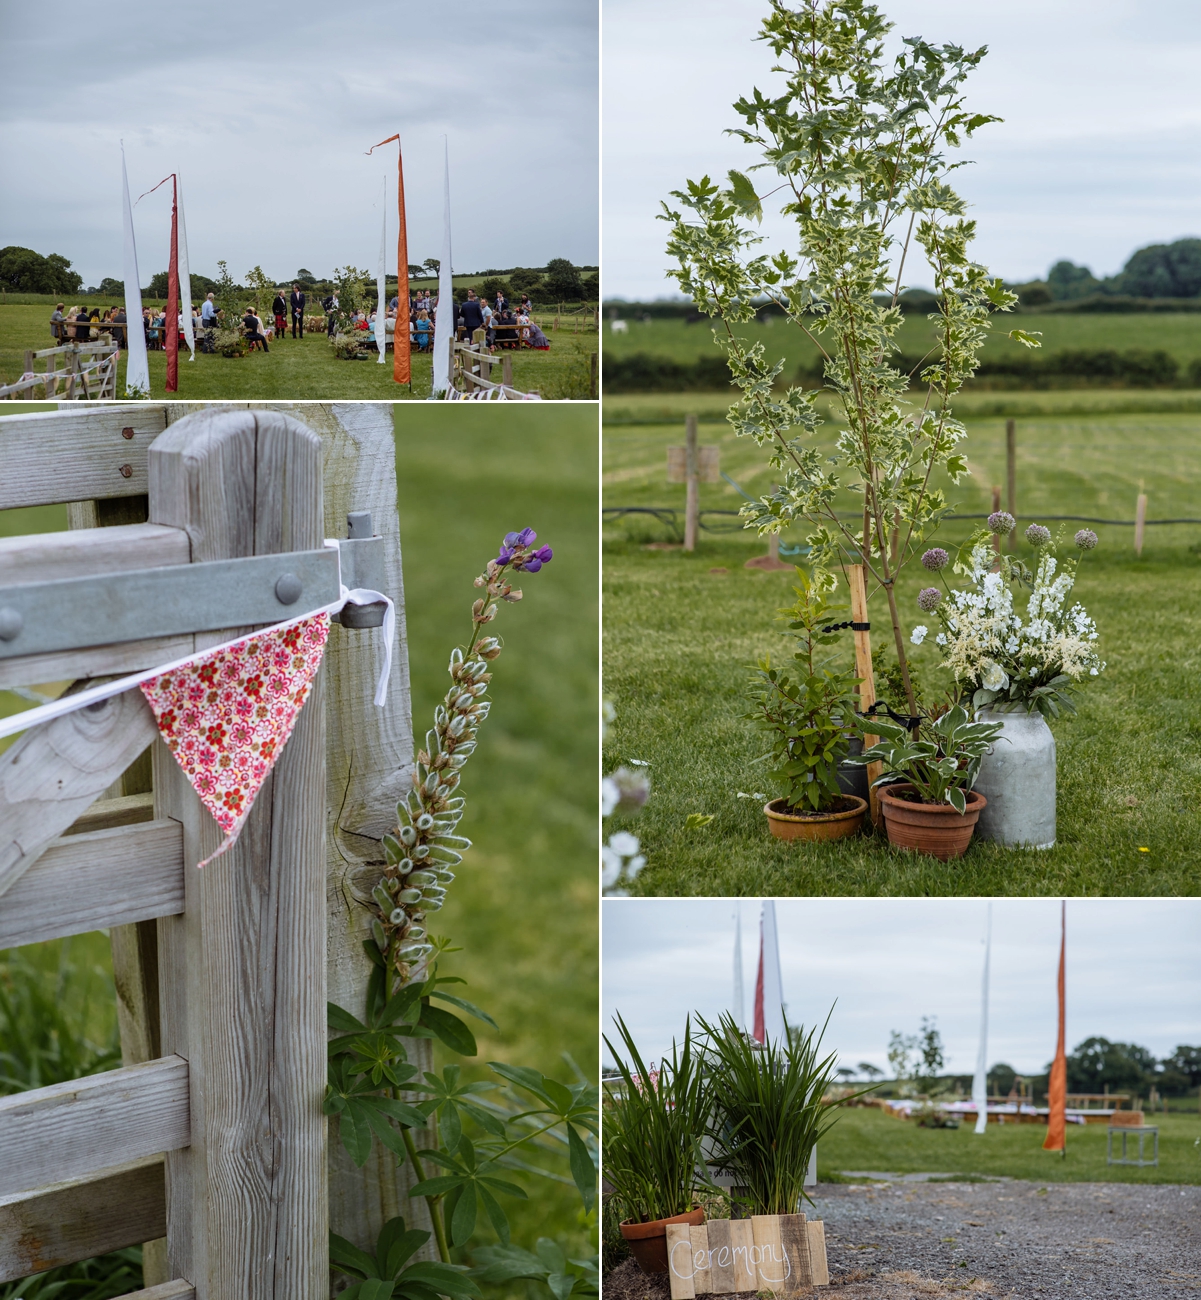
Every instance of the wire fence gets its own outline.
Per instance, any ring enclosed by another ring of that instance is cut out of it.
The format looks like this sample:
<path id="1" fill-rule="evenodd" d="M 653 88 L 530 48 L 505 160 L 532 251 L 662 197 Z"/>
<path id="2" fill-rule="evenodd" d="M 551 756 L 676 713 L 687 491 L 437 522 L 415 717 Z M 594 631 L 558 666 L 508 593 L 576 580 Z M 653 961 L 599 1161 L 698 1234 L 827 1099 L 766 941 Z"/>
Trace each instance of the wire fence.
<path id="1" fill-rule="evenodd" d="M 602 506 L 602 521 L 613 522 L 628 515 L 650 515 L 682 537 L 683 533 L 678 517 L 684 514 L 683 509 L 663 506 Z M 744 529 L 741 524 L 723 524 L 706 522 L 706 517 L 723 517 L 738 519 L 740 512 L 734 510 L 701 509 L 698 518 L 698 526 L 704 531 L 715 534 L 740 532 Z M 1134 527 L 1137 521 L 1070 515 L 1040 515 L 1038 519 L 1050 522 L 1076 522 L 1105 525 Z M 1172 525 L 1201 525 L 1201 518 L 1170 518 L 1143 521 L 1145 527 Z M 944 520 L 986 520 L 989 516 L 985 513 L 962 513 L 953 512 L 944 516 Z M 859 513 L 839 512 L 836 518 L 857 521 L 862 518 Z"/>

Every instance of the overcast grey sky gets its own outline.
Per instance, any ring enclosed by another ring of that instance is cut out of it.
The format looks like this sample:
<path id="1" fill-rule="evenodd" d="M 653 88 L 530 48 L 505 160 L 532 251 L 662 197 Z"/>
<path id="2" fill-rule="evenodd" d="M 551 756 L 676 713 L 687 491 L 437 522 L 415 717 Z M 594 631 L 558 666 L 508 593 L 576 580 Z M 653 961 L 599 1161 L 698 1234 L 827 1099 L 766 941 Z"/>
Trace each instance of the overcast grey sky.
<path id="1" fill-rule="evenodd" d="M 1190 0 L 1015 0 L 1007 4 L 965 4 L 960 0 L 883 0 L 882 11 L 897 24 L 892 37 L 919 35 L 937 44 L 988 45 L 991 52 L 968 83 L 969 107 L 1007 119 L 980 131 L 961 154 L 977 161 L 954 174 L 980 225 L 974 256 L 1013 282 L 1041 276 L 1061 257 L 1089 265 L 1096 275 L 1114 274 L 1137 247 L 1201 233 L 1201 98 L 1197 94 L 1197 69 L 1201 62 L 1201 6 Z M 754 39 L 766 0 L 604 0 L 603 46 L 604 290 L 606 297 L 653 298 L 679 292 L 663 275 L 666 226 L 655 219 L 660 199 L 706 172 L 723 182 L 727 169 L 757 162 L 750 147 L 721 133 L 742 123 L 729 107 L 740 95 L 771 87 L 770 50 Z"/>
<path id="2" fill-rule="evenodd" d="M 381 179 L 388 176 L 395 273 L 395 144 L 365 158 L 370 146 L 399 130 L 404 144 L 410 262 L 440 255 L 444 134 L 449 139 L 455 269 L 541 265 L 554 256 L 596 265 L 598 250 L 598 0 L 511 0 L 499 7 L 472 0 L 451 4 L 358 0 L 352 5 L 310 0 L 245 5 L 165 5 L 135 0 L 93 11 L 61 10 L 0 0 L 4 71 L 0 89 L 0 242 L 66 255 L 89 285 L 121 274 L 120 139 L 125 141 L 132 198 L 175 170 L 183 182 L 192 270 L 213 276 L 220 257 L 238 277 L 258 263 L 272 277 L 291 277 L 302 264 L 320 277 L 347 263 L 375 270 L 379 249 Z M 142 283 L 168 264 L 169 186 L 134 209 Z"/>
<path id="3" fill-rule="evenodd" d="M 852 1067 L 865 1060 L 886 1069 L 889 1032 L 918 1033 L 922 1016 L 935 1016 L 947 1050 L 947 1069 L 968 1074 L 975 1068 L 987 899 L 859 899 L 825 898 L 777 900 L 784 998 L 790 1023 L 811 1025 L 835 1006 L 824 1045 Z M 1201 900 L 1078 900 L 1067 901 L 1067 1048 L 1093 1035 L 1140 1044 L 1162 1057 L 1180 1043 L 1201 1044 Z M 732 1005 L 735 900 L 606 900 L 602 907 L 602 1025 L 614 1042 L 613 1011 L 621 1011 L 644 1055 L 661 1055 L 682 1032 L 686 1015 L 698 1010 L 712 1020 Z M 989 1064 L 1006 1061 L 1019 1072 L 1040 1072 L 1055 1053 L 1060 902 L 1052 899 L 994 899 Z M 759 944 L 759 900 L 741 901 L 746 1018 L 751 1018 Z"/>

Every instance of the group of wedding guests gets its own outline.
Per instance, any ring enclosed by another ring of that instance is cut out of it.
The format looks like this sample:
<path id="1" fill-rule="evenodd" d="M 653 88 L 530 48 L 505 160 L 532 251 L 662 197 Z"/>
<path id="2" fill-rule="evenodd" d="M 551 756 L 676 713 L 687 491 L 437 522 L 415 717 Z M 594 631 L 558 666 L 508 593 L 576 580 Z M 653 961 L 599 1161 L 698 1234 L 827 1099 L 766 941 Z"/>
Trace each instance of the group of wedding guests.
<path id="1" fill-rule="evenodd" d="M 462 303 L 454 303 L 456 331 L 469 339 L 482 328 L 489 350 L 530 348 L 548 351 L 551 343 L 533 319 L 530 299 L 524 293 L 515 307 L 498 291 L 494 305 L 469 288 Z M 248 305 L 237 325 L 253 350 L 269 351 L 269 340 L 286 338 L 289 316 L 292 338 L 303 338 L 307 296 L 297 283 L 289 294 L 282 286 L 276 293 L 269 316 L 260 316 L 254 305 Z M 121 349 L 126 348 L 128 323 L 124 307 L 71 307 L 67 312 L 59 302 L 50 319 L 51 334 L 57 343 L 88 342 L 108 333 Z M 438 300 L 420 289 L 409 297 L 409 348 L 428 353 L 433 346 Z M 191 310 L 193 334 L 202 352 L 213 352 L 215 331 L 222 326 L 224 314 L 216 305 L 213 293 L 208 293 L 200 306 Z M 165 309 L 144 308 L 142 326 L 148 351 L 165 348 L 168 327 Z M 372 343 L 376 339 L 377 311 L 357 311 L 350 320 L 351 329 L 366 333 Z M 343 325 L 336 293 L 320 301 L 326 315 L 329 338 Z M 394 296 L 387 306 L 384 326 L 386 342 L 392 343 L 400 299 Z M 175 325 L 183 342 L 185 317 L 181 308 Z"/>

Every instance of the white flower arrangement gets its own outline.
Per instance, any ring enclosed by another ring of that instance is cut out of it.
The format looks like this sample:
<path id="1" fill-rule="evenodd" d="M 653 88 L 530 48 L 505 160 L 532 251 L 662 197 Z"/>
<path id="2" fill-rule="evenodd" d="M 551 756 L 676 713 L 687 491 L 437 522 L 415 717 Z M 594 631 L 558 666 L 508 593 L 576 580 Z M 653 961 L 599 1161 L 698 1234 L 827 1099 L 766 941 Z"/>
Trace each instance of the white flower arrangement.
<path id="1" fill-rule="evenodd" d="M 1097 653 L 1097 627 L 1080 603 L 1064 608 L 1075 581 L 1076 562 L 1070 561 L 1061 569 L 1051 547 L 1041 557 L 1034 575 L 1022 564 L 1001 555 L 999 571 L 991 567 L 999 560 L 987 532 L 971 538 L 968 563 L 957 563 L 954 570 L 970 580 L 970 590 L 948 590 L 948 599 L 936 607 L 943 630 L 935 639 L 945 654 L 940 666 L 950 670 L 977 708 L 987 705 L 1039 711 L 1052 718 L 1063 708 L 1073 711 L 1066 693 L 1084 678 L 1097 676 L 1106 666 Z M 1013 581 L 1030 588 L 1024 617 L 1015 609 Z M 916 645 L 924 640 L 927 629 L 918 626 L 911 637 Z"/>

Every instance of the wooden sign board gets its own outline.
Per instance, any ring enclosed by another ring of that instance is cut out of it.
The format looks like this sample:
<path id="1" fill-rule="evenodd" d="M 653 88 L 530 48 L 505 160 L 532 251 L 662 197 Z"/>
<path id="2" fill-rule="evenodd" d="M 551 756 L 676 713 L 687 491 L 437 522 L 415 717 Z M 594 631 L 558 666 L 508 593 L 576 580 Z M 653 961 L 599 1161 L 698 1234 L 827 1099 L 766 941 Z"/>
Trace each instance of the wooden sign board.
<path id="1" fill-rule="evenodd" d="M 698 446 L 697 451 L 697 466 L 699 482 L 718 483 L 720 476 L 720 448 L 716 446 Z M 686 446 L 673 446 L 667 448 L 667 471 L 669 483 L 685 483 L 687 476 Z"/>
<path id="2" fill-rule="evenodd" d="M 692 1300 L 703 1294 L 725 1295 L 754 1291 L 790 1297 L 813 1285 L 829 1285 L 823 1222 L 807 1220 L 804 1214 L 757 1216 L 742 1220 L 713 1220 L 701 1225 L 667 1224 L 667 1240 L 671 1300 Z"/>

